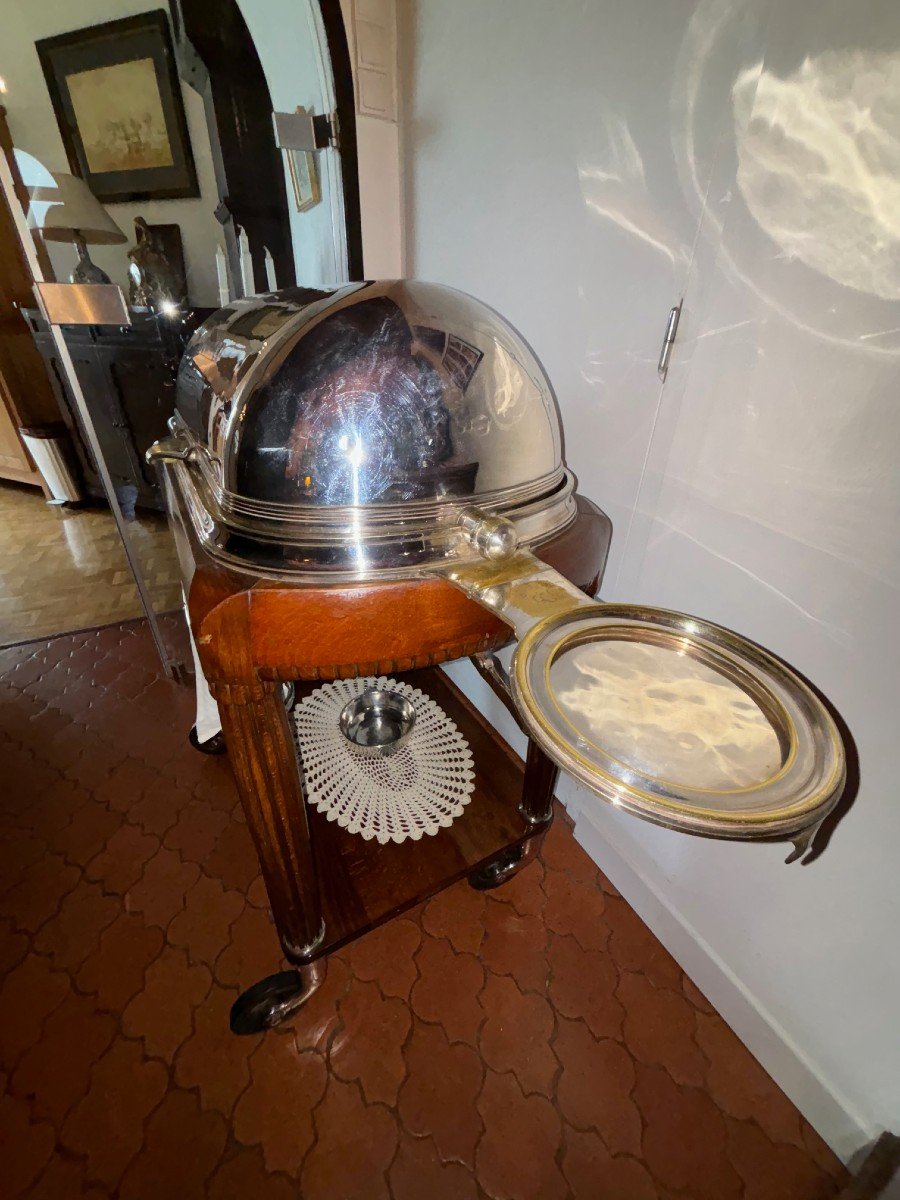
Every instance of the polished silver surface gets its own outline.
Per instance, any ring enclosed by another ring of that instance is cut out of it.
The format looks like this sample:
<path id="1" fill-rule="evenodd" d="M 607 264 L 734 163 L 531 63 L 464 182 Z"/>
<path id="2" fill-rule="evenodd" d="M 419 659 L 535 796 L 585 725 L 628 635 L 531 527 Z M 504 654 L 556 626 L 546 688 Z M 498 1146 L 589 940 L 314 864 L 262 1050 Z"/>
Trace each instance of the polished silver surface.
<path id="1" fill-rule="evenodd" d="M 501 562 L 511 557 L 518 547 L 518 534 L 513 523 L 505 517 L 488 514 L 482 510 L 473 507 L 465 509 L 460 515 L 459 523 L 468 541 L 481 556 L 490 561 Z"/>
<path id="2" fill-rule="evenodd" d="M 740 635 L 699 618 L 655 608 L 593 602 L 550 567 L 522 551 L 500 566 L 461 564 L 446 571 L 451 580 L 513 627 L 518 642 L 508 680 L 503 672 L 483 672 L 499 692 L 508 689 L 527 733 L 557 765 L 613 806 L 668 828 L 714 837 L 744 839 L 789 838 L 800 844 L 808 840 L 841 797 L 846 777 L 845 751 L 832 715 L 806 683 L 783 662 Z"/>
<path id="3" fill-rule="evenodd" d="M 574 482 L 563 465 L 559 416 L 550 384 L 532 351 L 507 322 L 482 303 L 452 289 L 416 281 L 352 284 L 331 293 L 292 289 L 234 303 L 214 314 L 195 335 L 181 363 L 172 436 L 151 449 L 150 459 L 171 464 L 204 543 L 228 564 L 278 576 L 328 572 L 337 577 L 365 578 L 386 572 L 410 573 L 444 560 L 481 554 L 503 558 L 519 543 L 538 544 L 574 520 Z M 482 525 L 467 516 L 472 507 L 484 511 Z M 490 522 L 499 515 L 512 524 Z"/>
<path id="4" fill-rule="evenodd" d="M 74 283 L 36 282 L 35 290 L 42 313 L 50 324 L 73 325 L 109 325 L 126 326 L 131 325 L 131 316 L 122 291 L 118 285 L 109 283 Z"/>
<path id="5" fill-rule="evenodd" d="M 845 780 L 844 751 L 832 719 L 817 697 L 780 661 L 734 633 L 683 614 L 626 605 L 599 605 L 560 616 L 525 636 L 517 650 L 512 679 L 513 694 L 529 730 L 556 763 L 608 802 L 654 823 L 689 832 L 732 838 L 793 837 L 815 829 L 839 799 Z M 614 652 L 625 646 L 648 654 L 646 679 L 633 653 L 617 668 Z M 565 663 L 572 653 L 582 652 L 582 662 Z M 670 673 L 663 665 L 667 657 L 680 668 Z"/>
<path id="6" fill-rule="evenodd" d="M 371 686 L 347 703 L 339 714 L 339 727 L 353 753 L 362 757 L 389 757 L 402 747 L 408 739 L 414 727 L 416 719 L 415 707 L 406 696 L 395 690 Z"/>

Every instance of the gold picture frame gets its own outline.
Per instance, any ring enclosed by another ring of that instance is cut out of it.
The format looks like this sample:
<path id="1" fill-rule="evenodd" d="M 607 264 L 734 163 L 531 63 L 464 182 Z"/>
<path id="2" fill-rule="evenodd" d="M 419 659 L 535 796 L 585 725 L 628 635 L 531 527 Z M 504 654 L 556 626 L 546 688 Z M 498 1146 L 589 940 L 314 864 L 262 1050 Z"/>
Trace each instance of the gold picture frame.
<path id="1" fill-rule="evenodd" d="M 300 214 L 314 207 L 322 199 L 314 151 L 304 151 L 288 150 L 287 154 L 289 171 L 297 210 Z"/>

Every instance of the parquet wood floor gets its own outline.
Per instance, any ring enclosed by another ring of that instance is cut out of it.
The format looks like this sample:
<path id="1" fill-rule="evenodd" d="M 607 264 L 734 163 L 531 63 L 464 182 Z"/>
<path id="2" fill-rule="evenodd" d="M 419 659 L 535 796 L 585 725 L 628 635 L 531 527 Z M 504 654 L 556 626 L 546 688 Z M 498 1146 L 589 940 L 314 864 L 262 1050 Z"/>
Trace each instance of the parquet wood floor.
<path id="1" fill-rule="evenodd" d="M 106 508 L 95 506 L 79 508 L 49 506 L 37 490 L 4 482 L 0 486 L 0 645 L 9 645 L 30 639 L 112 623 L 143 615 L 139 599 L 112 516 Z M 157 613 L 176 609 L 181 603 L 179 573 L 172 541 L 163 516 L 144 512 L 129 527 Z"/>

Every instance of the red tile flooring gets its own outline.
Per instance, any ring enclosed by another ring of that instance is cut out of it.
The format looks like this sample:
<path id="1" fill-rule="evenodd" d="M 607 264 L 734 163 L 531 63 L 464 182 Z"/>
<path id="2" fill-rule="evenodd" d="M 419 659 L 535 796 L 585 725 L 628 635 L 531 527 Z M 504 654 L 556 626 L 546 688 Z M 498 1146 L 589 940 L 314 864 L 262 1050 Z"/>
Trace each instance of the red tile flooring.
<path id="1" fill-rule="evenodd" d="M 292 1024 L 265 1036 L 238 1039 L 227 1031 L 228 1008 L 240 989 L 278 968 L 280 955 L 226 759 L 203 758 L 186 745 L 192 697 L 160 677 L 144 626 L 129 624 L 0 651 L 2 815 L 0 1058 L 5 1083 L 0 1120 L 0 1190 L 4 1197 L 245 1200 L 538 1198 L 812 1200 L 833 1195 L 843 1174 L 838 1162 L 575 842 L 561 815 L 536 862 L 504 888 L 486 896 L 460 884 L 332 957 L 324 986 Z"/>

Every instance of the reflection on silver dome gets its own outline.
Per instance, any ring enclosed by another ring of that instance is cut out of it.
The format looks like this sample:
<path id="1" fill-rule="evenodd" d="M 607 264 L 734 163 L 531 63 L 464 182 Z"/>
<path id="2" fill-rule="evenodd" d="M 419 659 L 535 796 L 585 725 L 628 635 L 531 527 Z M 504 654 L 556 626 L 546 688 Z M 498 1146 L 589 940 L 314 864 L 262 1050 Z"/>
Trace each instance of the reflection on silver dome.
<path id="1" fill-rule="evenodd" d="M 416 282 L 351 285 L 330 294 L 279 293 L 229 307 L 202 329 L 189 349 L 189 366 L 182 372 L 179 411 L 222 466 L 222 492 L 240 502 L 302 506 L 356 506 L 458 497 L 502 498 L 508 491 L 538 496 L 558 485 L 563 477 L 558 413 L 549 383 L 529 348 L 508 324 L 484 305 L 452 289 Z M 205 395 L 197 404 L 197 386 Z"/>
<path id="2" fill-rule="evenodd" d="M 574 481 L 563 465 L 559 417 L 551 387 L 531 349 L 501 317 L 472 297 L 445 287 L 413 281 L 352 284 L 332 292 L 290 289 L 236 302 L 214 314 L 195 335 L 180 365 L 172 437 L 154 447 L 153 459 L 170 463 L 201 543 L 231 565 L 278 577 L 327 570 L 335 577 L 365 578 L 386 571 L 405 572 L 473 554 L 463 518 L 473 510 L 502 515 L 514 524 L 519 545 L 535 544 L 564 528 L 575 516 Z"/>

